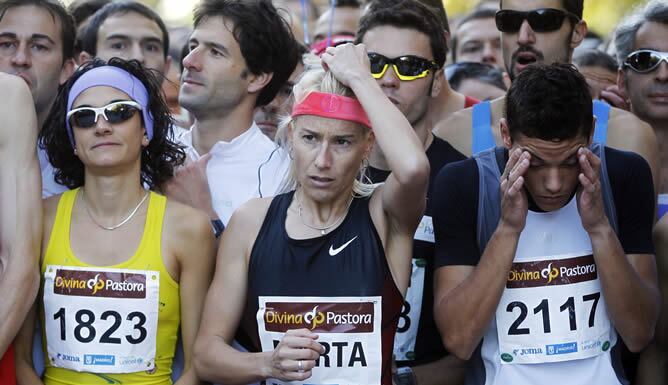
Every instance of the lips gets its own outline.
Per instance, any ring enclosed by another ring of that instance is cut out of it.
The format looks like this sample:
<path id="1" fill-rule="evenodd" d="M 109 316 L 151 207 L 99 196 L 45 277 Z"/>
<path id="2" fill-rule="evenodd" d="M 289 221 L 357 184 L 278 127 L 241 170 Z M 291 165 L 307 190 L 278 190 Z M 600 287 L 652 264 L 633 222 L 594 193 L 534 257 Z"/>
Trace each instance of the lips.
<path id="1" fill-rule="evenodd" d="M 334 179 L 332 178 L 316 176 L 309 176 L 309 178 L 314 186 L 317 187 L 326 187 L 330 185 L 334 182 Z"/>
<path id="2" fill-rule="evenodd" d="M 99 143 L 92 146 L 91 149 L 102 148 L 119 145 L 117 143 L 107 142 L 102 142 L 104 143 Z"/>

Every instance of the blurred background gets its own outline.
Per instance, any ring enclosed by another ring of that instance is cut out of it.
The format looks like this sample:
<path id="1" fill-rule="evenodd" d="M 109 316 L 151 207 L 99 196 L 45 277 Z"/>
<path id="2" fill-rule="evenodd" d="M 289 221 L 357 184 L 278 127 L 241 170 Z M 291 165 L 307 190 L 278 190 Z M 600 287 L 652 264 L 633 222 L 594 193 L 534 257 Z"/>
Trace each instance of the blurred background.
<path id="1" fill-rule="evenodd" d="M 612 30 L 621 17 L 636 5 L 645 2 L 641 0 L 585 0 L 585 13 L 584 17 L 590 28 L 595 32 L 603 36 L 607 36 Z M 191 22 L 191 11 L 198 0 L 142 0 L 142 2 L 149 5 L 158 12 L 170 26 L 189 26 Z M 474 0 L 445 0 L 444 2 L 449 18 L 454 19 L 472 9 L 478 2 Z M 330 2 L 329 0 L 312 0 L 319 6 L 321 10 L 326 8 Z M 64 0 L 65 4 L 69 4 L 72 0 Z"/>

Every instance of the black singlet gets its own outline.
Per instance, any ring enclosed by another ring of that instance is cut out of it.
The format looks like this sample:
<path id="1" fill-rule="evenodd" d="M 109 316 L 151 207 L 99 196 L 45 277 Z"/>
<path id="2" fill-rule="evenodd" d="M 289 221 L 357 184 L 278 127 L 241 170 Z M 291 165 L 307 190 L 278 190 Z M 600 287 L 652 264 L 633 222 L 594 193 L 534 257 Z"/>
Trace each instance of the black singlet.
<path id="1" fill-rule="evenodd" d="M 434 243 L 416 239 L 413 245 L 413 258 L 426 260 L 421 312 L 415 344 L 415 359 L 411 361 L 397 361 L 398 366 L 412 366 L 424 364 L 438 360 L 448 354 L 440 338 L 439 332 L 434 321 L 433 310 Z M 430 165 L 430 175 L 425 216 L 432 217 L 432 198 L 433 184 L 441 168 L 447 164 L 466 159 L 466 156 L 460 153 L 446 141 L 436 136 L 426 152 Z M 384 182 L 390 173 L 390 171 L 369 167 L 368 174 L 373 183 Z M 399 327 L 405 326 L 406 320 L 402 319 L 399 323 Z M 403 307 L 402 316 L 407 312 Z"/>
<path id="2" fill-rule="evenodd" d="M 317 238 L 298 240 L 289 237 L 285 228 L 287 212 L 295 192 L 290 192 L 273 198 L 251 253 L 249 262 L 247 300 L 242 322 L 242 332 L 249 340 L 251 351 L 261 351 L 256 316 L 259 309 L 259 296 L 310 297 L 359 297 L 382 296 L 382 322 L 381 326 L 382 346 L 382 385 L 391 385 L 391 364 L 393 343 L 403 299 L 392 277 L 381 242 L 369 212 L 369 198 L 354 198 L 349 211 L 341 225 L 330 233 Z M 337 252 L 332 256 L 332 248 Z M 347 242 L 347 247 L 340 249 Z"/>

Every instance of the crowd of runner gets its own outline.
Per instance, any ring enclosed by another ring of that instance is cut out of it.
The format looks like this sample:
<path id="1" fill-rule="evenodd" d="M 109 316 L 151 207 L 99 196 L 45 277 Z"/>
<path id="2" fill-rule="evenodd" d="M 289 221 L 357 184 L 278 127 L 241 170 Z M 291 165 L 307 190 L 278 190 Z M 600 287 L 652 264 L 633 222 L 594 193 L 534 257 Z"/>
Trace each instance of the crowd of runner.
<path id="1" fill-rule="evenodd" d="M 449 20 L 440 0 L 333 0 L 327 5 L 304 0 L 203 0 L 195 7 L 192 28 L 169 28 L 154 10 L 136 0 L 78 0 L 66 7 L 58 0 L 0 0 L 0 88 L 6 96 L 0 112 L 0 385 L 166 384 L 443 385 L 568 384 L 662 385 L 668 383 L 668 136 L 668 0 L 650 0 L 631 10 L 607 38 L 587 29 L 583 0 L 483 0 L 466 16 Z"/>

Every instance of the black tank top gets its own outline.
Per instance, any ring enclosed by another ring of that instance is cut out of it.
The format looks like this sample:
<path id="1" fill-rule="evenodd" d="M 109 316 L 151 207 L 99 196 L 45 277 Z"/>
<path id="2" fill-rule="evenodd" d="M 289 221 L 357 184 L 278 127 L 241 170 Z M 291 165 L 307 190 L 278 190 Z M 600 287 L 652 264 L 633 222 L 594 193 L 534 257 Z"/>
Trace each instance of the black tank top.
<path id="1" fill-rule="evenodd" d="M 317 238 L 298 240 L 289 237 L 285 228 L 287 212 L 295 191 L 274 197 L 252 250 L 249 261 L 247 301 L 242 323 L 242 331 L 250 340 L 252 351 L 261 351 L 261 346 L 256 317 L 259 307 L 259 296 L 310 297 L 322 297 L 325 302 L 328 297 L 381 297 L 382 385 L 391 385 L 391 363 L 393 343 L 403 299 L 391 275 L 382 244 L 371 218 L 369 210 L 369 198 L 354 198 L 342 224 L 330 233 Z"/>

